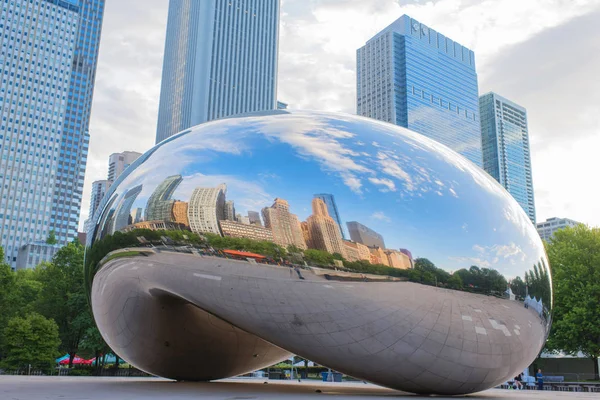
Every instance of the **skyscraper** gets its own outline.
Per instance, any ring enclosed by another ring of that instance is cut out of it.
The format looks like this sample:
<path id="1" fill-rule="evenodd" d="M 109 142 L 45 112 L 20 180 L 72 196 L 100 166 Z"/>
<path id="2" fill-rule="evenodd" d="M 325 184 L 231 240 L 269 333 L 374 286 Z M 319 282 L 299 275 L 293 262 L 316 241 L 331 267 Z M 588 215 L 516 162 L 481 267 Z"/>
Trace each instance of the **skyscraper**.
<path id="1" fill-rule="evenodd" d="M 168 177 L 158 185 L 148 200 L 145 212 L 145 220 L 150 221 L 157 220 L 170 221 L 172 215 L 171 213 L 174 201 L 171 197 L 183 179 L 181 175 L 174 175 Z"/>
<path id="2" fill-rule="evenodd" d="M 220 235 L 222 234 L 219 222 L 224 219 L 224 214 L 226 194 L 226 184 L 221 184 L 214 188 L 196 188 L 193 192 L 188 205 L 188 218 L 191 230 L 196 233 L 210 233 Z"/>
<path id="3" fill-rule="evenodd" d="M 483 168 L 508 191 L 522 207 L 534 224 L 536 223 L 536 216 L 534 198 L 527 117 L 526 109 L 495 93 L 491 92 L 480 97 L 480 108 L 483 154 Z"/>
<path id="4" fill-rule="evenodd" d="M 313 248 L 329 252 L 331 254 L 337 253 L 346 258 L 346 253 L 345 248 L 339 227 L 336 222 L 329 214 L 327 205 L 321 198 L 315 197 L 312 201 L 312 208 L 313 214 L 307 218 L 309 241 Z"/>
<path id="5" fill-rule="evenodd" d="M 64 114 L 62 129 L 56 133 L 60 138 L 60 155 L 57 159 L 57 169 L 50 221 L 51 229 L 55 231 L 59 243 L 64 244 L 76 238 L 80 213 L 89 142 L 89 126 L 104 11 L 105 0 L 48 0 L 39 1 L 40 5 L 46 3 L 48 11 L 64 12 L 76 9 L 79 16 L 75 34 L 73 47 L 74 51 L 73 58 L 67 63 L 59 65 L 55 63 L 54 68 L 69 70 L 68 95 L 63 99 L 66 103 Z M 54 29 L 46 30 L 49 41 L 61 34 L 59 30 L 69 30 L 68 22 L 65 26 L 53 24 Z M 54 92 L 54 85 L 65 87 L 67 82 L 51 82 L 49 87 L 45 87 L 44 94 L 48 95 L 51 87 Z M 58 60 L 53 53 L 48 60 Z M 47 34 L 43 32 L 38 38 L 42 39 Z M 38 62 L 45 59 L 38 54 Z M 38 53 L 37 48 L 33 54 Z M 57 117 L 53 114 L 52 119 Z M 34 5 L 29 1 L 30 6 Z"/>
<path id="6" fill-rule="evenodd" d="M 276 198 L 272 206 L 268 207 L 262 209 L 263 218 L 265 227 L 272 230 L 274 242 L 279 245 L 286 248 L 291 245 L 295 246 L 300 249 L 305 249 L 307 248 L 298 217 L 290 212 L 289 204 L 285 199 Z"/>
<path id="7" fill-rule="evenodd" d="M 126 151 L 121 153 L 114 153 L 110 155 L 109 160 L 109 164 L 108 175 L 107 179 L 112 183 L 119 177 L 123 171 L 143 154 L 131 151 Z"/>
<path id="8" fill-rule="evenodd" d="M 59 243 L 63 244 L 77 237 L 77 227 L 87 150 L 87 126 L 93 86 L 93 78 L 104 1 L 41 1 L 14 0 L 3 4 L 0 30 L 2 45 L 0 60 L 0 175 L 0 244 L 5 250 L 6 260 L 14 269 L 17 260 L 18 250 L 22 245 L 46 239 L 50 231 L 54 230 Z M 86 36 L 85 50 L 90 54 L 83 55 L 80 45 L 84 40 L 81 36 Z M 91 23 L 87 17 L 91 13 L 97 17 Z M 86 75 L 78 67 L 85 63 Z M 87 36 L 91 31 L 95 32 L 93 38 Z"/>
<path id="9" fill-rule="evenodd" d="M 371 229 L 360 223 L 355 221 L 350 221 L 352 222 L 347 222 L 347 227 L 352 241 L 368 246 L 373 247 L 385 248 L 384 238 L 379 234 Z"/>
<path id="10" fill-rule="evenodd" d="M 315 194 L 313 198 L 318 198 L 322 200 L 326 204 L 328 211 L 329 215 L 334 219 L 340 229 L 340 233 L 343 239 L 347 239 L 344 231 L 342 226 L 342 222 L 339 213 L 335 200 L 334 196 L 331 194 Z"/>
<path id="11" fill-rule="evenodd" d="M 246 112 L 276 109 L 276 98 L 279 14 L 279 0 L 226 1 L 210 0 L 170 0 L 163 68 L 162 83 L 156 139 L 157 143 L 178 132 L 204 122 Z"/>
<path id="12" fill-rule="evenodd" d="M 482 166 L 482 159 L 478 96 L 478 86 L 474 52 L 404 14 L 389 26 L 370 39 L 357 53 L 357 114 L 403 126 L 437 141 L 460 153 L 478 166 Z"/>
<path id="13" fill-rule="evenodd" d="M 111 182 L 107 180 L 100 180 L 98 181 L 94 181 L 92 184 L 90 207 L 89 211 L 88 220 L 86 220 L 86 227 L 85 231 L 87 232 L 89 227 L 90 221 L 93 221 L 93 217 L 99 207 L 101 202 L 109 187 Z"/>

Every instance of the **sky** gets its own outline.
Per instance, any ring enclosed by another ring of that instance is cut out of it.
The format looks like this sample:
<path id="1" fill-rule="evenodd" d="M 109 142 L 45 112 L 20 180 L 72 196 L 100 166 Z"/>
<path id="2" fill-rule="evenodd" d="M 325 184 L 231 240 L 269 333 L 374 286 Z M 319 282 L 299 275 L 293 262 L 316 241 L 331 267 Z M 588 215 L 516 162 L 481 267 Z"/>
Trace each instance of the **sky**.
<path id="1" fill-rule="evenodd" d="M 439 0 L 435 1 L 359 0 L 282 0 L 279 63 L 278 98 L 289 104 L 291 108 L 355 113 L 355 53 L 368 39 L 404 13 L 475 51 L 480 94 L 493 91 L 527 108 L 528 113 L 536 207 L 538 222 L 550 217 L 567 217 L 595 226 L 600 225 L 600 189 L 590 177 L 600 169 L 600 158 L 595 155 L 600 147 L 600 81 L 596 76 L 600 66 L 600 40 L 596 27 L 600 16 L 600 0 Z M 106 178 L 109 154 L 126 150 L 144 152 L 152 147 L 155 138 L 168 0 L 108 0 L 106 6 L 90 129 L 91 138 L 80 225 L 88 216 L 91 182 Z"/>

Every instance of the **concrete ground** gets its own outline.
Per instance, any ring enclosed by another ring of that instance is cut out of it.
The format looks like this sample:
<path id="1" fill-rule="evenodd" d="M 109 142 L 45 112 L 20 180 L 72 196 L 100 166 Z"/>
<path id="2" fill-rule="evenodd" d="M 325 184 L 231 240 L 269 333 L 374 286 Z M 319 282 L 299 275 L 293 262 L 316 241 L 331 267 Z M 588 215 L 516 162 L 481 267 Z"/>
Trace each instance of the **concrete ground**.
<path id="1" fill-rule="evenodd" d="M 266 385 L 262 379 L 231 379 L 208 383 L 179 383 L 163 379 L 153 378 L 71 377 L 46 377 L 0 376 L 0 400 L 97 400 L 104 399 L 127 400 L 148 399 L 241 400 L 278 399 L 285 398 L 296 399 L 351 398 L 355 400 L 386 398 L 412 399 L 428 398 L 395 391 L 364 383 L 334 383 L 314 381 L 270 381 Z M 538 399 L 542 400 L 563 399 L 599 399 L 598 393 L 582 393 L 499 390 L 495 389 L 466 397 L 470 399 L 498 400 L 503 399 Z M 451 399 L 443 396 L 437 399 Z"/>

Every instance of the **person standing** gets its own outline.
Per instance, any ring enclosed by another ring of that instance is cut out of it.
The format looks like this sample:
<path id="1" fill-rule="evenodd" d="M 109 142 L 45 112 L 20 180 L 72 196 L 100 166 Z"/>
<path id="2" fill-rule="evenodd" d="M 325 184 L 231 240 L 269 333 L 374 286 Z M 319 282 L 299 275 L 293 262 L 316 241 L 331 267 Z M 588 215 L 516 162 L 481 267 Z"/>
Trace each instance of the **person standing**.
<path id="1" fill-rule="evenodd" d="M 538 369 L 538 371 L 536 374 L 537 381 L 538 385 L 538 390 L 543 390 L 543 377 L 542 370 L 540 369 Z"/>

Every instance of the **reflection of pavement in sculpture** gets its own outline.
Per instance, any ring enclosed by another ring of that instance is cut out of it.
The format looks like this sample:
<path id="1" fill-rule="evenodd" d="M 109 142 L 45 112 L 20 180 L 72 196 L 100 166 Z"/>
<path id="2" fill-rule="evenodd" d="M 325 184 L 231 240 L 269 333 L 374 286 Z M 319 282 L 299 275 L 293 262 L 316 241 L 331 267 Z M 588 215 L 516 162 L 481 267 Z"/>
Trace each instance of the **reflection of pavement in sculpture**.
<path id="1" fill-rule="evenodd" d="M 433 384 L 437 393 L 464 393 L 482 390 L 511 378 L 515 370 L 522 370 L 543 344 L 545 329 L 536 313 L 524 308 L 523 303 L 406 282 L 335 282 L 302 270 L 303 281 L 289 268 L 171 252 L 162 252 L 146 257 L 118 259 L 104 264 L 93 283 L 92 302 L 97 323 L 110 346 L 121 356 L 148 372 L 177 379 L 216 379 L 263 367 L 289 356 L 277 346 L 343 372 L 387 386 L 417 392 L 431 392 Z"/>

